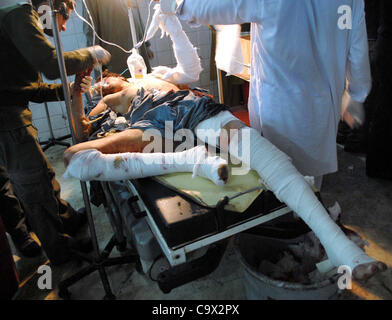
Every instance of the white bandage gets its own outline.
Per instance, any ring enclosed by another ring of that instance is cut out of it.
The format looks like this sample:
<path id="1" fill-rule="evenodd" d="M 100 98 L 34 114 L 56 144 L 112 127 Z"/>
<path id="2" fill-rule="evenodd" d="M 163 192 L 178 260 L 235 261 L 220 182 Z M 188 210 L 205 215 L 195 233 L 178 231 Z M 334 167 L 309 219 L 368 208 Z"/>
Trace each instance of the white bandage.
<path id="1" fill-rule="evenodd" d="M 204 142 L 208 142 L 209 145 L 216 147 L 218 146 L 218 140 L 221 133 L 221 129 L 227 124 L 232 121 L 239 121 L 239 119 L 234 116 L 228 111 L 221 111 L 220 113 L 213 117 L 203 121 L 198 124 L 195 129 L 195 132 L 198 138 Z"/>
<path id="2" fill-rule="evenodd" d="M 189 84 L 198 81 L 200 73 L 202 70 L 199 55 L 198 57 L 197 49 L 194 47 L 185 33 L 179 20 L 176 16 L 170 15 L 162 14 L 160 7 L 157 4 L 154 8 L 155 12 L 146 40 L 154 35 L 158 28 L 161 28 L 162 36 L 168 33 L 173 43 L 173 49 L 177 64 L 176 68 L 171 68 L 164 66 L 160 66 L 153 68 L 152 75 L 156 77 L 170 82 L 176 84 Z"/>
<path id="3" fill-rule="evenodd" d="M 133 153 L 103 154 L 95 149 L 91 149 L 80 151 L 73 155 L 67 168 L 63 176 L 65 179 L 74 178 L 84 181 L 96 180 L 99 181 L 114 181 L 130 179 L 135 179 L 178 172 L 193 172 L 193 176 L 198 175 L 209 179 L 218 185 L 224 185 L 225 181 L 221 180 L 218 174 L 218 168 L 222 165 L 227 165 L 227 161 L 215 156 L 209 156 L 204 146 L 199 146 L 182 152 L 168 153 Z"/>
<path id="4" fill-rule="evenodd" d="M 317 198 L 309 185 L 304 178 L 295 168 L 292 164 L 289 157 L 278 149 L 262 136 L 254 129 L 246 127 L 239 130 L 237 134 L 250 137 L 247 142 L 249 145 L 243 145 L 243 141 L 237 137 L 232 137 L 229 147 L 229 153 L 237 157 L 239 149 L 241 155 L 241 159 L 252 169 L 256 170 L 271 191 L 273 191 L 277 198 L 286 204 L 303 219 L 315 233 L 324 247 L 329 258 L 335 266 L 347 265 L 353 270 L 358 265 L 374 261 L 353 242 L 349 240 L 340 228 L 333 221 Z M 210 128 L 217 129 L 217 126 L 228 123 L 230 116 L 222 112 L 216 116 L 202 122 L 197 128 Z M 246 135 L 241 131 L 250 130 Z M 233 121 L 238 119 L 231 115 Z"/>

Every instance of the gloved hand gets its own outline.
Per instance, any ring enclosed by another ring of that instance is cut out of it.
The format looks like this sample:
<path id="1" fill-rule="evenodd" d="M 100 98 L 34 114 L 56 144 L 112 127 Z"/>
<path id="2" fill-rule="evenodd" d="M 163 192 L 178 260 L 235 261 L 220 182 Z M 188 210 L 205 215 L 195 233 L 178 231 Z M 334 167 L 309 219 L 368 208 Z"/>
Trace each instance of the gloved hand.
<path id="1" fill-rule="evenodd" d="M 363 103 L 353 100 L 346 91 L 343 97 L 342 108 L 342 117 L 345 122 L 352 128 L 354 128 L 358 127 L 363 124 L 363 123 L 365 119 L 365 113 Z"/>
<path id="2" fill-rule="evenodd" d="M 170 35 L 172 37 L 176 37 L 178 33 L 182 32 L 182 26 L 178 18 L 174 15 L 170 13 L 166 13 L 162 11 L 162 8 L 160 4 L 154 5 L 154 11 L 155 11 L 145 37 L 144 41 L 147 41 L 151 39 L 160 28 L 161 30 L 161 39 L 166 35 Z"/>
<path id="3" fill-rule="evenodd" d="M 161 14 L 160 16 L 161 22 L 160 27 L 162 31 L 162 33 L 165 33 L 171 36 L 172 38 L 177 36 L 177 35 L 183 31 L 182 26 L 179 20 L 176 16 L 172 15 Z"/>
<path id="4" fill-rule="evenodd" d="M 94 46 L 92 46 L 87 48 L 88 52 L 89 51 L 96 62 L 103 65 L 108 64 L 111 58 L 111 54 L 106 50 L 105 49 L 98 45 Z"/>

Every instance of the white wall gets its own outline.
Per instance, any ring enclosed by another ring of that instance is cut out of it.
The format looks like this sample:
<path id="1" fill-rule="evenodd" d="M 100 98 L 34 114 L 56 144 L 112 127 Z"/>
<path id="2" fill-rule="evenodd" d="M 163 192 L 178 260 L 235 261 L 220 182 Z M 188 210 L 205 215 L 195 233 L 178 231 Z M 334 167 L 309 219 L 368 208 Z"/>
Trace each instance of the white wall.
<path id="1" fill-rule="evenodd" d="M 217 97 L 217 86 L 216 81 L 210 81 L 210 56 L 211 34 L 208 27 L 191 28 L 183 23 L 183 27 L 193 45 L 198 48 L 199 56 L 200 56 L 203 69 L 198 82 L 193 84 L 194 87 L 198 86 L 209 90 L 213 95 Z M 84 47 L 86 46 L 86 40 L 82 26 L 82 21 L 74 14 L 72 14 L 67 24 L 67 31 L 61 33 L 61 38 L 64 51 L 69 51 Z M 154 59 L 149 61 L 152 67 L 160 65 L 174 67 L 176 63 L 171 45 L 170 39 L 166 37 L 163 39 L 159 39 L 160 30 L 155 37 L 150 40 L 151 44 L 151 48 L 155 55 Z M 68 124 L 66 108 L 63 102 L 50 102 L 48 105 L 49 112 L 55 137 L 63 136 L 70 133 Z M 44 104 L 31 103 L 30 108 L 33 114 L 33 123 L 38 129 L 38 137 L 39 141 L 46 141 L 50 135 Z M 137 0 L 142 18 L 145 24 L 148 16 L 148 8 L 149 0 Z M 82 14 L 82 5 L 80 0 L 76 0 L 78 13 Z M 45 79 L 46 82 L 53 82 L 60 83 L 60 80 L 52 81 Z M 74 76 L 70 76 L 68 81 L 73 81 Z M 151 15 L 153 11 L 151 7 Z"/>

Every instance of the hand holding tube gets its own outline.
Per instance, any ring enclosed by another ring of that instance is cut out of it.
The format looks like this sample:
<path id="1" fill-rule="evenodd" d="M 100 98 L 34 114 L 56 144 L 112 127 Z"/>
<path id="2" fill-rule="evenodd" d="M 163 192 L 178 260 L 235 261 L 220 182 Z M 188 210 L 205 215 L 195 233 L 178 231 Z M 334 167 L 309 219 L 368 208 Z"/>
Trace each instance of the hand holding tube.
<path id="1" fill-rule="evenodd" d="M 91 86 L 92 78 L 91 76 L 85 76 L 81 81 L 80 87 L 81 91 L 81 93 L 84 93 L 89 92 Z M 75 83 L 71 81 L 70 86 L 71 91 L 73 91 Z"/>
<path id="2" fill-rule="evenodd" d="M 85 76 L 82 80 L 81 84 L 80 85 L 82 94 L 83 93 L 89 92 L 90 88 L 91 88 L 91 84 L 92 80 L 93 80 L 91 76 Z"/>

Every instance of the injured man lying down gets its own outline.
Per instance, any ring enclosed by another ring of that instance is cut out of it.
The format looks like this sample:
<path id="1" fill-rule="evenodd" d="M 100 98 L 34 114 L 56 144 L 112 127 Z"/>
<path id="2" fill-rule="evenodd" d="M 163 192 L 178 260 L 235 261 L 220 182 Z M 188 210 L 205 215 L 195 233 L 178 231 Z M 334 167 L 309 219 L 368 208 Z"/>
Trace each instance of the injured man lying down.
<path id="1" fill-rule="evenodd" d="M 201 70 L 200 61 L 197 52 L 188 39 L 176 17 L 161 15 L 156 13 L 154 17 L 156 23 L 170 35 L 178 65 L 174 68 L 159 67 L 143 79 L 129 81 L 109 74 L 95 86 L 96 91 L 103 93 L 105 97 L 90 111 L 88 129 L 92 132 L 94 127 L 96 131 L 89 140 L 72 146 L 64 152 L 64 161 L 67 168 L 64 178 L 75 178 L 85 181 L 115 181 L 161 175 L 176 172 L 190 172 L 211 180 L 219 187 L 225 185 L 233 172 L 226 159 L 209 150 L 219 148 L 220 152 L 241 161 L 243 166 L 255 170 L 266 187 L 273 192 L 278 199 L 286 204 L 311 228 L 322 244 L 329 259 L 336 267 L 345 265 L 351 268 L 353 277 L 358 280 L 363 280 L 386 268 L 385 264 L 377 261 L 367 255 L 363 250 L 350 240 L 331 218 L 327 211 L 317 198 L 311 186 L 292 164 L 289 157 L 279 150 L 255 130 L 248 127 L 229 112 L 224 105 L 215 103 L 212 97 L 199 90 L 184 89 L 187 84 L 197 81 Z M 182 141 L 174 149 L 168 148 L 168 140 Z M 189 141 L 193 144 L 195 140 L 203 142 L 195 147 L 189 148 Z M 204 145 L 208 143 L 208 151 Z M 183 142 L 185 136 L 187 143 Z"/>

